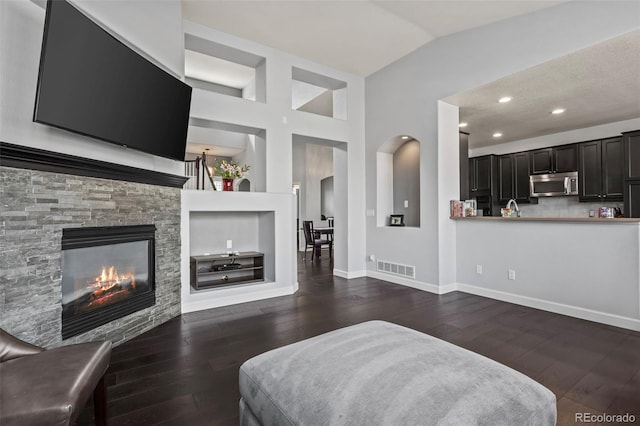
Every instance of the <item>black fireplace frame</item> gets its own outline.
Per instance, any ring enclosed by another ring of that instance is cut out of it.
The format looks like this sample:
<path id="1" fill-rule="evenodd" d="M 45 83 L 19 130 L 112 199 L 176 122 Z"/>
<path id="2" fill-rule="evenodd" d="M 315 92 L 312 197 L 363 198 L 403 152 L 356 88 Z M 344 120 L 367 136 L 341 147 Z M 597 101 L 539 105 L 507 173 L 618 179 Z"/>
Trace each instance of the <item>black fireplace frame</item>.
<path id="1" fill-rule="evenodd" d="M 83 248 L 122 243 L 142 241 L 148 241 L 149 277 L 150 291 L 132 297 L 120 303 L 99 308 L 94 311 L 65 318 L 64 311 L 62 313 L 62 338 L 66 339 L 85 332 L 135 312 L 154 305 L 156 301 L 155 290 L 155 225 L 134 225 L 130 226 L 90 227 L 63 229 L 62 240 L 62 250 Z"/>

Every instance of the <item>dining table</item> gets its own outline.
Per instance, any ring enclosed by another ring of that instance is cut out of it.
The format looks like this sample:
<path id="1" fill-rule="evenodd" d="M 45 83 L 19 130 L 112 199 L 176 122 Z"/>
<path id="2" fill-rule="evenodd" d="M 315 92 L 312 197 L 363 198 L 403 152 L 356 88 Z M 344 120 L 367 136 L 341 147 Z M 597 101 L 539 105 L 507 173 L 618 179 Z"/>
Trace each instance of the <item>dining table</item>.
<path id="1" fill-rule="evenodd" d="M 327 235 L 327 239 L 330 241 L 333 241 L 333 237 L 334 229 L 333 227 L 314 227 L 313 231 L 316 236 L 316 238 L 321 238 L 322 234 Z M 316 254 L 316 258 L 320 256 L 320 250 L 317 250 Z"/>
<path id="2" fill-rule="evenodd" d="M 313 230 L 316 233 L 321 235 L 323 234 L 330 235 L 332 236 L 334 232 L 334 228 L 332 227 L 314 227 Z"/>

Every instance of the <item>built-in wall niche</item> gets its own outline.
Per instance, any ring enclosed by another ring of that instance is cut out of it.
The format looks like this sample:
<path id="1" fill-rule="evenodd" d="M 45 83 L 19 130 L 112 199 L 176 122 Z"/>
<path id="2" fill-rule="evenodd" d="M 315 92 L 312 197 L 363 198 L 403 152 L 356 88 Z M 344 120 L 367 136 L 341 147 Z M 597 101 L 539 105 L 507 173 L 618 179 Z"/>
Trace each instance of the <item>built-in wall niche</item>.
<path id="1" fill-rule="evenodd" d="M 292 109 L 339 119 L 347 120 L 347 86 L 346 82 L 292 66 Z"/>
<path id="2" fill-rule="evenodd" d="M 381 145 L 377 153 L 377 226 L 391 226 L 390 215 L 403 215 L 403 226 L 414 227 L 420 227 L 420 141 L 408 135 L 398 135 Z M 394 225 L 399 224 L 396 219 Z"/>
<path id="3" fill-rule="evenodd" d="M 320 180 L 321 193 L 320 206 L 321 217 L 332 218 L 334 217 L 334 176 L 330 176 Z"/>
<path id="4" fill-rule="evenodd" d="M 185 81 L 195 88 L 231 96 L 264 103 L 266 102 L 266 58 L 189 34 L 185 34 Z"/>
<path id="5" fill-rule="evenodd" d="M 188 130 L 185 161 L 185 176 L 191 176 L 184 189 L 188 189 L 222 190 L 222 180 L 215 165 L 221 161 L 234 162 L 241 166 L 246 165 L 250 167 L 244 179 L 234 179 L 234 191 L 253 192 L 266 192 L 266 130 L 252 127 L 201 119 L 191 118 Z M 207 170 L 211 174 L 212 180 L 208 177 Z M 201 159 L 205 160 L 203 165 Z"/>
<path id="6" fill-rule="evenodd" d="M 259 252 L 264 254 L 264 282 L 275 282 L 275 211 L 248 212 L 244 211 L 218 212 L 190 212 L 189 231 L 190 243 L 189 252 L 190 256 L 199 256 L 225 253 L 229 251 L 248 252 Z"/>

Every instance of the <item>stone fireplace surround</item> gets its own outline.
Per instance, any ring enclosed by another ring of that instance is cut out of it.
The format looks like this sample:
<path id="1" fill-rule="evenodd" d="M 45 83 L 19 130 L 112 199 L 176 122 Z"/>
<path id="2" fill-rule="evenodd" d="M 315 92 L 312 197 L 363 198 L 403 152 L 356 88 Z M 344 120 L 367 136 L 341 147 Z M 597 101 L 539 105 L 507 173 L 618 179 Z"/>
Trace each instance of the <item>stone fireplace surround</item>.
<path id="1" fill-rule="evenodd" d="M 32 156 L 32 160 L 16 160 L 14 146 L 2 144 L 0 155 L 0 233 L 2 241 L 0 255 L 0 327 L 19 338 L 40 346 L 51 347 L 67 344 L 106 339 L 117 344 L 136 336 L 180 314 L 181 305 L 180 250 L 181 181 L 179 177 L 146 171 L 25 148 L 19 157 Z M 156 304 L 152 306 L 63 341 L 61 335 L 61 314 L 62 228 L 137 225 L 154 224 L 157 228 L 155 236 L 156 272 Z M 108 176 L 110 179 L 82 176 L 87 174 Z M 42 158 L 54 158 L 44 168 Z M 160 183 L 152 184 L 154 174 L 160 176 Z M 138 182 L 121 181 L 130 177 Z M 113 169 L 120 169 L 121 173 L 114 173 Z M 108 171 L 95 173 L 100 168 Z"/>

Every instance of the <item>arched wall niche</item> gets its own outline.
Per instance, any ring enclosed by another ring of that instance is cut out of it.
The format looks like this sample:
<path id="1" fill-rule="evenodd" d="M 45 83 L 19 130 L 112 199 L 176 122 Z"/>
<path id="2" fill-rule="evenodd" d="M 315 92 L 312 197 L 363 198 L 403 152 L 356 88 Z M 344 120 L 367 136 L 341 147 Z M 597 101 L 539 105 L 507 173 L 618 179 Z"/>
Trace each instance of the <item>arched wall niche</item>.
<path id="1" fill-rule="evenodd" d="M 388 140 L 380 146 L 377 152 L 377 226 L 391 226 L 391 215 L 403 215 L 402 225 L 412 227 L 420 227 L 420 142 L 414 137 L 407 135 L 398 135 Z"/>
<path id="2" fill-rule="evenodd" d="M 251 190 L 251 182 L 248 178 L 243 178 L 238 181 L 237 186 L 237 191 L 244 192 L 250 192 Z"/>

